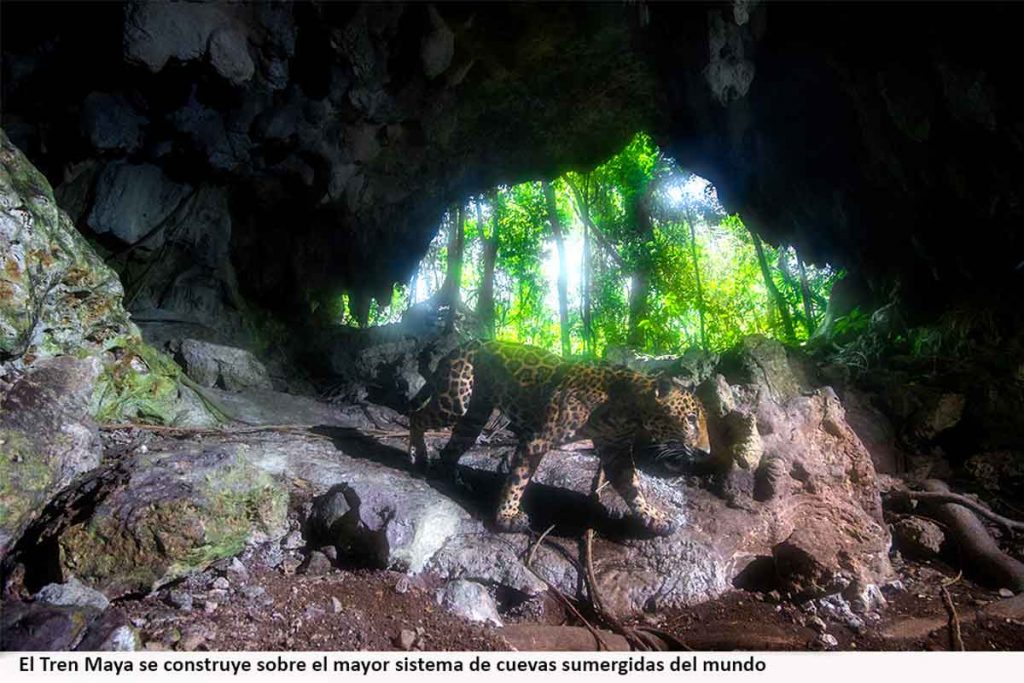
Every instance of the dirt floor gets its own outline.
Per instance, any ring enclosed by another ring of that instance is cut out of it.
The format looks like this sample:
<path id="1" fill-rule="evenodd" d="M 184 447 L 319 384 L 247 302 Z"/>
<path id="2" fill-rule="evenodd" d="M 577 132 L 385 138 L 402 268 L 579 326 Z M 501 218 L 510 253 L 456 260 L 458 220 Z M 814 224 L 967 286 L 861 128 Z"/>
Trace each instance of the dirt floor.
<path id="1" fill-rule="evenodd" d="M 484 650 L 509 649 L 495 629 L 471 623 L 440 609 L 425 585 L 395 572 L 363 570 L 334 572 L 321 576 L 288 575 L 268 568 L 251 573 L 242 590 L 195 602 L 187 612 L 156 593 L 140 601 L 124 602 L 130 621 L 140 629 L 145 649 L 208 650 Z"/>
<path id="2" fill-rule="evenodd" d="M 334 569 L 319 577 L 296 573 L 286 564 L 284 568 L 255 568 L 240 581 L 229 572 L 210 572 L 187 581 L 174 593 L 165 592 L 120 603 L 148 649 L 211 650 L 507 650 L 522 642 L 503 635 L 524 624 L 513 624 L 509 630 L 471 623 L 442 610 L 433 598 L 435 588 L 429 576 L 413 578 L 389 571 Z M 940 650 L 957 649 L 940 589 L 947 584 L 966 650 L 1024 650 L 1024 596 L 1009 598 L 956 578 L 948 568 L 916 564 L 900 565 L 902 589 L 887 592 L 888 606 L 877 615 L 855 615 L 820 604 L 797 606 L 766 594 L 734 591 L 711 603 L 637 620 L 634 625 L 652 627 L 668 633 L 693 650 L 751 649 L 756 650 Z"/>

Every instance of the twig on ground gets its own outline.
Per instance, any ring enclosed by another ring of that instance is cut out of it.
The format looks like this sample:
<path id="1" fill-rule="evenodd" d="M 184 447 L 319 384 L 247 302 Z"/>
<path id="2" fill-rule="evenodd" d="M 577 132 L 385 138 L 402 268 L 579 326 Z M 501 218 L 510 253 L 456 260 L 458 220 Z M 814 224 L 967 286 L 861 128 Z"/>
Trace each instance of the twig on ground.
<path id="1" fill-rule="evenodd" d="M 551 531 L 555 528 L 555 524 L 552 524 L 544 531 L 532 545 L 529 551 L 525 564 L 526 568 L 532 568 L 532 564 L 536 551 Z"/>
<path id="2" fill-rule="evenodd" d="M 950 644 L 950 649 L 958 651 L 964 651 L 965 647 L 962 639 L 960 619 L 947 586 L 943 585 L 940 589 L 942 600 L 948 615 L 948 628 Z"/>
<path id="3" fill-rule="evenodd" d="M 544 578 L 535 572 L 532 572 L 540 581 L 544 583 L 551 592 L 588 630 L 594 637 L 598 644 L 599 648 L 607 651 L 611 651 L 610 647 L 596 627 L 582 615 L 569 598 L 559 589 Z"/>

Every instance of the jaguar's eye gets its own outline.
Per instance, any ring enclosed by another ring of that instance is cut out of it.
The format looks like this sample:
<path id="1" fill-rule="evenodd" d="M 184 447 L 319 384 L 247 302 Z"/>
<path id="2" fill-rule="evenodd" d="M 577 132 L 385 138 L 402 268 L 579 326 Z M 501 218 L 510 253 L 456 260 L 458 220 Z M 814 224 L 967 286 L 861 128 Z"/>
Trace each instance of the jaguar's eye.
<path id="1" fill-rule="evenodd" d="M 697 414 L 693 413 L 692 413 L 687 416 L 688 423 L 689 422 L 691 426 L 696 426 L 698 422 L 698 418 Z"/>

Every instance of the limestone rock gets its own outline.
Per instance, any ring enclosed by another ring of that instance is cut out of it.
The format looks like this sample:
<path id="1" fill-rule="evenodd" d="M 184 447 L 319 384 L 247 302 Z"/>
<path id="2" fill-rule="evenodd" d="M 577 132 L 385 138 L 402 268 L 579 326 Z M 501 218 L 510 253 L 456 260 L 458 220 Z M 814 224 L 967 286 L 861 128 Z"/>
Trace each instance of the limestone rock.
<path id="1" fill-rule="evenodd" d="M 140 453 L 134 457 L 127 482 L 107 496 L 86 520 L 63 533 L 59 539 L 63 569 L 111 598 L 134 592 L 148 592 L 178 578 L 203 569 L 216 560 L 237 555 L 250 540 L 273 538 L 284 533 L 287 493 L 236 453 L 219 450 L 204 453 L 199 457 L 185 457 L 180 453 Z"/>
<path id="2" fill-rule="evenodd" d="M 83 131 L 93 145 L 100 150 L 116 150 L 130 153 L 139 148 L 142 143 L 142 127 L 145 120 L 131 105 L 123 95 L 95 92 L 90 94 L 84 99 L 81 121 Z"/>
<path id="3" fill-rule="evenodd" d="M 121 302 L 123 290 L 117 275 L 100 259 L 55 203 L 52 190 L 46 180 L 0 130 L 0 358 L 28 365 L 37 358 L 82 351 L 97 353 L 111 346 L 117 338 L 135 333 Z"/>
<path id="4" fill-rule="evenodd" d="M 54 605 L 66 605 L 83 607 L 88 606 L 94 607 L 101 611 L 106 609 L 109 605 L 109 601 L 105 595 L 84 585 L 72 576 L 67 582 L 60 584 L 49 584 L 40 589 L 34 597 L 38 601 Z"/>
<path id="5" fill-rule="evenodd" d="M 210 35 L 208 47 L 210 62 L 219 74 L 232 83 L 238 85 L 246 82 L 254 75 L 255 67 L 248 51 L 246 36 L 236 30 L 229 28 L 221 28 L 216 30 Z"/>
<path id="6" fill-rule="evenodd" d="M 450 537 L 474 524 L 468 514 L 454 502 L 423 482 L 406 477 L 389 476 L 384 472 L 367 472 L 363 476 L 350 479 L 315 500 L 310 520 L 316 531 L 317 538 L 350 552 L 354 550 L 373 560 L 378 566 L 418 573 Z"/>
<path id="7" fill-rule="evenodd" d="M 37 515 L 51 496 L 69 484 L 78 475 L 98 466 L 100 462 L 101 447 L 95 424 L 89 416 L 90 399 L 101 367 L 96 358 L 80 360 L 67 356 L 39 360 L 0 397 L 0 558 L 5 556 L 19 535 Z"/>
<path id="8" fill-rule="evenodd" d="M 501 627 L 503 623 L 498 613 L 497 606 L 494 599 L 485 587 L 476 582 L 461 580 L 456 580 L 445 585 L 439 596 L 439 603 L 445 608 L 471 621 L 488 623 Z"/>
<path id="9" fill-rule="evenodd" d="M 454 52 L 454 34 L 444 21 L 434 6 L 430 4 L 428 8 L 431 30 L 423 38 L 420 51 L 424 74 L 429 79 L 433 79 L 446 71 L 451 63 Z"/>
<path id="10" fill-rule="evenodd" d="M 96 184 L 94 205 L 87 219 L 88 226 L 98 234 L 109 234 L 127 244 L 134 244 L 160 226 L 178 207 L 191 191 L 189 187 L 169 180 L 157 166 L 146 164 L 137 165 L 119 161 L 108 164 L 100 174 Z M 163 241 L 158 239 L 151 244 L 157 248 Z"/>
<path id="11" fill-rule="evenodd" d="M 186 339 L 181 342 L 179 354 L 183 369 L 198 384 L 205 387 L 217 387 L 231 391 L 253 388 L 260 389 L 272 389 L 272 385 L 266 369 L 251 353 L 243 349 L 214 344 L 193 339 Z"/>
<path id="12" fill-rule="evenodd" d="M 909 557 L 915 557 L 924 559 L 933 558 L 940 554 L 945 538 L 945 534 L 942 528 L 934 522 L 918 517 L 908 517 L 897 520 L 892 526 L 894 546 Z"/>

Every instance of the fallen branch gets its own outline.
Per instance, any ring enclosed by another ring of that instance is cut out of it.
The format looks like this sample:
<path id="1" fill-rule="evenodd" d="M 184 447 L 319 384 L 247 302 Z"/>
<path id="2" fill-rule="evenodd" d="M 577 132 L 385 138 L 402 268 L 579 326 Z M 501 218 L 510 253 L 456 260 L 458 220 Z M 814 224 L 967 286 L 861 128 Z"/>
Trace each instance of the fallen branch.
<path id="1" fill-rule="evenodd" d="M 964 651 L 965 647 L 962 638 L 960 620 L 948 588 L 944 585 L 940 589 L 942 600 L 948 615 L 948 627 L 950 643 L 950 649 L 958 651 Z"/>
<path id="2" fill-rule="evenodd" d="M 529 552 L 525 563 L 526 567 L 532 569 L 532 563 L 537 549 L 543 542 L 550 532 L 555 528 L 555 524 L 553 524 L 548 527 L 532 545 Z"/>

